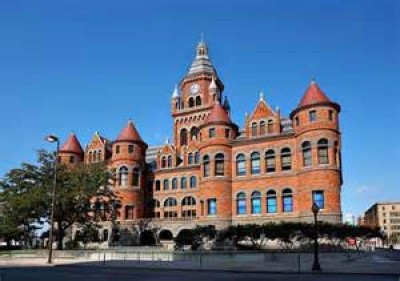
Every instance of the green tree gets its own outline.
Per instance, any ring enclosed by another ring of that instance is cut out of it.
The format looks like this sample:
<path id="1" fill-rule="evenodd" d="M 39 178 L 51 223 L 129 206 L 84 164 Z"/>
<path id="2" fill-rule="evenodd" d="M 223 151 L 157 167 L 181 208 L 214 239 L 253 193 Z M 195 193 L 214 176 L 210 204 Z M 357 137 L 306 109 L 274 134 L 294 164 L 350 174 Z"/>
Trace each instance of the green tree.
<path id="1" fill-rule="evenodd" d="M 75 240 L 82 243 L 84 245 L 84 249 L 86 248 L 87 244 L 94 242 L 99 242 L 100 240 L 98 226 L 92 223 L 89 222 L 84 224 L 82 228 L 76 233 Z"/>

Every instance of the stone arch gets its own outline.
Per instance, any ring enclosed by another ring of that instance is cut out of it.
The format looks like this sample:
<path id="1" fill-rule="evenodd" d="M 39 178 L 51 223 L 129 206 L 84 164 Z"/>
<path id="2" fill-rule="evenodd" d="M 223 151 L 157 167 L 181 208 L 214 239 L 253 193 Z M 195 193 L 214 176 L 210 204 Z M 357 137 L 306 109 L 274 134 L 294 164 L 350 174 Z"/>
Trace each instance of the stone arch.
<path id="1" fill-rule="evenodd" d="M 158 237 L 159 235 L 159 240 L 170 241 L 174 240 L 173 239 L 173 235 L 172 231 L 171 231 L 168 229 L 163 229 L 159 232 Z"/>

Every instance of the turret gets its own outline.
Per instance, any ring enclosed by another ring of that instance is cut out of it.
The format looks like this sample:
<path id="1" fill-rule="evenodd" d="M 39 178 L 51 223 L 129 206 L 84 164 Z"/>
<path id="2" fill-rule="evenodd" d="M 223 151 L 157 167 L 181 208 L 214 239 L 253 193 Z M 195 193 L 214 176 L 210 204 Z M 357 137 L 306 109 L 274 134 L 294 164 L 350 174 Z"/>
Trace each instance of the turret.
<path id="1" fill-rule="evenodd" d="M 173 91 L 171 99 L 171 112 L 174 113 L 180 109 L 181 108 L 180 97 L 178 87 L 179 86 L 175 85 L 174 91 Z"/>
<path id="2" fill-rule="evenodd" d="M 83 161 L 84 153 L 84 152 L 81 145 L 79 141 L 74 133 L 71 133 L 67 140 L 65 142 L 61 147 L 59 151 L 59 159 L 60 163 L 62 163 L 66 165 L 75 165 Z"/>

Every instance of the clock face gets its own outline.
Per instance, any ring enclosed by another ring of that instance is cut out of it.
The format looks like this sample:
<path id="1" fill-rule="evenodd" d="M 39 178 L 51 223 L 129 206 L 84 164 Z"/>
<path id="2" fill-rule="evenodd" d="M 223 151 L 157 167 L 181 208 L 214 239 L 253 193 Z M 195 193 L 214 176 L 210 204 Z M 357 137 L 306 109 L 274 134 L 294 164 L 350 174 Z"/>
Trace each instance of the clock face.
<path id="1" fill-rule="evenodd" d="M 197 84 L 194 84 L 190 86 L 190 93 L 193 94 L 197 94 L 199 92 L 200 88 L 201 87 Z"/>

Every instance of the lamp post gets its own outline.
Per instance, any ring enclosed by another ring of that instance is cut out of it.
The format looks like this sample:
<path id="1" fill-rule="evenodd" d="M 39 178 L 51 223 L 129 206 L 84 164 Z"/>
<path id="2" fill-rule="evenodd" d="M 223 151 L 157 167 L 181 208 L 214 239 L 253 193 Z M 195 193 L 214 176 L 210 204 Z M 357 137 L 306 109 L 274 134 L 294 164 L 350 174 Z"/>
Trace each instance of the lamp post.
<path id="1" fill-rule="evenodd" d="M 59 138 L 53 135 L 50 135 L 45 138 L 45 140 L 52 143 L 56 142 L 57 146 L 56 149 L 56 153 L 54 163 L 54 174 L 52 190 L 51 197 L 51 212 L 50 217 L 51 223 L 49 233 L 49 239 L 48 243 L 49 247 L 48 258 L 48 263 L 52 265 L 53 244 L 54 219 L 54 212 L 56 200 L 56 191 L 57 177 L 58 159 L 60 144 Z"/>
<path id="2" fill-rule="evenodd" d="M 322 270 L 321 269 L 319 262 L 319 253 L 318 234 L 318 226 L 317 215 L 320 209 L 318 205 L 315 203 L 313 203 L 312 210 L 312 211 L 314 215 L 314 260 L 312 268 L 312 271 L 318 272 Z"/>

